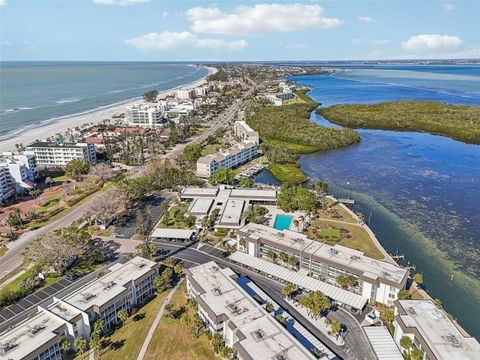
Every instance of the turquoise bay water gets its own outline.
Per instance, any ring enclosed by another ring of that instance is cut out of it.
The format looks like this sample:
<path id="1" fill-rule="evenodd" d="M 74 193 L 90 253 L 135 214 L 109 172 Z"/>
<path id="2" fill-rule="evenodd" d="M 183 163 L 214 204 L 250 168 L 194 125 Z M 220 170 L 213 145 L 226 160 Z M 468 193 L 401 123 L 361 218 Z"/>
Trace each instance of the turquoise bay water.
<path id="1" fill-rule="evenodd" d="M 405 255 L 404 265 L 415 266 L 417 272 L 423 273 L 426 287 L 431 296 L 441 298 L 447 311 L 451 312 L 472 335 L 480 338 L 480 189 L 480 146 L 460 142 L 439 136 L 417 133 L 369 130 L 359 130 L 362 139 L 359 144 L 342 149 L 305 155 L 301 157 L 301 167 L 311 179 L 319 178 L 328 180 L 332 193 L 340 197 L 350 196 L 357 201 L 356 210 L 363 212 L 384 247 L 391 253 Z M 393 100 L 435 100 L 455 104 L 480 105 L 480 66 L 380 66 L 379 67 L 354 69 L 349 73 L 303 76 L 290 78 L 299 83 L 313 88 L 309 95 L 324 106 L 340 103 L 374 103 Z M 312 113 L 312 120 L 324 126 L 337 126 Z"/>
<path id="2" fill-rule="evenodd" d="M 175 64 L 148 62 L 0 62 L 0 138 L 10 137 L 23 130 L 40 125 L 44 122 L 63 116 L 89 111 L 141 96 L 148 90 L 156 89 L 160 91 L 172 88 L 198 80 L 208 73 L 208 69 L 182 64 Z"/>
<path id="3" fill-rule="evenodd" d="M 290 229 L 288 228 L 290 228 L 293 217 L 291 215 L 287 215 L 277 214 L 275 218 L 274 224 L 274 228 L 278 230 Z"/>

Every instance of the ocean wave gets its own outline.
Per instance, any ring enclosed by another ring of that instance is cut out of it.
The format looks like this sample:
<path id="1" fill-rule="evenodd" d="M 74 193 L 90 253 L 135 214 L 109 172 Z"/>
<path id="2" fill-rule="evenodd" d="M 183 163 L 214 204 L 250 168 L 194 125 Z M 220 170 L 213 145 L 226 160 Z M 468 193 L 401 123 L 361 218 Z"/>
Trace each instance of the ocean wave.
<path id="1" fill-rule="evenodd" d="M 2 113 L 14 113 L 26 110 L 31 110 L 36 108 L 34 107 L 19 107 L 17 108 L 10 108 L 2 111 Z"/>
<path id="2" fill-rule="evenodd" d="M 56 104 L 67 104 L 77 102 L 82 100 L 84 98 L 79 97 L 75 97 L 73 98 L 67 98 L 56 101 Z"/>

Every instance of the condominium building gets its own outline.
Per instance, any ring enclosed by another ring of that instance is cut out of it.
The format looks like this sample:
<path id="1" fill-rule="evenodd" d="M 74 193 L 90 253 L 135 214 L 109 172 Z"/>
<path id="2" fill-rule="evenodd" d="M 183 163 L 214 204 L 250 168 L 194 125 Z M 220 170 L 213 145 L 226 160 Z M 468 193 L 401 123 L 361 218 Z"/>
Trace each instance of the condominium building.
<path id="1" fill-rule="evenodd" d="M 14 195 L 15 191 L 15 184 L 8 167 L 6 164 L 1 164 L 0 162 L 0 201 L 3 201 L 9 198 Z"/>
<path id="2" fill-rule="evenodd" d="M 480 344 L 455 322 L 450 319 L 444 310 L 436 307 L 433 301 L 429 300 L 399 300 L 395 301 L 394 340 L 401 348 L 400 341 L 404 335 L 411 338 L 415 346 L 424 352 L 424 359 L 429 360 L 474 360 L 480 358 Z"/>
<path id="3" fill-rule="evenodd" d="M 207 85 L 205 86 L 195 88 L 195 96 L 197 97 L 201 97 L 206 96 L 211 89 L 211 87 Z"/>
<path id="4" fill-rule="evenodd" d="M 35 155 L 38 168 L 59 168 L 64 167 L 71 161 L 77 159 L 93 164 L 97 162 L 95 145 L 87 143 L 69 143 L 47 142 L 36 142 L 27 146 L 26 149 Z"/>
<path id="5" fill-rule="evenodd" d="M 139 257 L 135 257 L 124 264 L 118 263 L 109 268 L 109 273 L 102 277 L 93 281 L 77 291 L 62 299 L 54 298 L 50 306 L 39 306 L 36 314 L 10 328 L 0 335 L 0 358 L 20 360 L 62 360 L 62 355 L 60 345 L 63 339 L 67 339 L 73 348 L 76 339 L 81 337 L 88 341 L 90 337 L 90 330 L 94 321 L 101 318 L 105 323 L 104 331 L 108 331 L 119 322 L 118 313 L 122 308 L 129 312 L 133 307 L 138 307 L 153 294 L 153 279 L 158 273 L 158 263 Z"/>
<path id="6" fill-rule="evenodd" d="M 110 273 L 84 287 L 78 291 L 68 296 L 64 300 L 84 312 L 88 314 L 90 321 L 94 321 L 101 318 L 105 324 L 105 330 L 108 331 L 118 323 L 118 312 L 122 309 L 129 312 L 154 294 L 153 279 L 158 273 L 158 264 L 152 261 L 140 257 L 136 257 L 124 264 L 117 263 L 110 268 Z"/>
<path id="7" fill-rule="evenodd" d="M 242 141 L 248 140 L 253 141 L 258 145 L 259 143 L 259 136 L 258 132 L 253 130 L 245 121 L 239 121 L 235 122 L 234 127 L 233 126 L 235 136 L 239 137 Z"/>
<path id="8" fill-rule="evenodd" d="M 195 89 L 190 89 L 188 90 L 182 89 L 176 91 L 176 97 L 181 100 L 192 99 L 195 97 Z"/>
<path id="9" fill-rule="evenodd" d="M 7 167 L 14 183 L 16 191 L 27 190 L 32 190 L 35 186 L 35 181 L 38 176 L 38 171 L 36 162 L 36 158 L 33 152 L 28 152 L 18 154 L 11 152 L 3 152 L 0 158 L 0 167 Z"/>
<path id="10" fill-rule="evenodd" d="M 252 160 L 258 153 L 258 144 L 254 141 L 243 141 L 245 142 L 233 146 L 227 150 L 212 154 L 199 158 L 196 165 L 197 171 L 197 176 L 207 178 L 211 177 L 216 171 L 220 167 L 231 169 L 239 166 Z"/>
<path id="11" fill-rule="evenodd" d="M 221 333 L 227 346 L 235 349 L 238 360 L 293 359 L 298 360 L 315 359 L 312 353 L 307 349 L 282 325 L 245 291 L 235 280 L 237 276 L 230 268 L 220 269 L 216 263 L 212 261 L 186 270 L 187 276 L 187 294 L 198 303 L 198 313 L 205 323 L 208 330 L 214 333 Z"/>
<path id="12" fill-rule="evenodd" d="M 197 226 L 201 228 L 202 219 L 209 216 L 216 208 L 218 212 L 214 227 L 218 228 L 231 230 L 240 228 L 244 223 L 242 216 L 243 212 L 251 205 L 256 204 L 265 204 L 272 205 L 276 204 L 276 190 L 245 189 L 237 189 L 220 186 L 222 187 L 199 188 L 190 187 L 182 189 L 179 195 L 182 200 L 186 200 L 191 202 L 187 212 L 197 218 Z"/>
<path id="13" fill-rule="evenodd" d="M 264 225 L 249 223 L 237 231 L 237 249 L 254 257 L 268 259 L 267 253 L 274 253 L 278 260 L 280 252 L 285 252 L 289 257 L 293 256 L 298 260 L 299 268 L 307 270 L 310 276 L 332 284 L 336 283 L 337 277 L 352 275 L 357 279 L 356 285 L 348 289 L 369 301 L 390 305 L 397 299 L 399 291 L 405 288 L 408 277 L 408 270 L 391 263 L 371 258 L 360 251 L 338 245 L 333 246 L 311 239 L 304 234 L 288 230 L 278 230 Z M 282 265 L 282 261 L 278 261 L 278 265 Z"/>
<path id="14" fill-rule="evenodd" d="M 164 113 L 167 109 L 167 106 L 164 104 L 158 104 L 154 105 L 148 104 L 136 104 L 132 105 L 126 106 L 126 119 L 128 126 L 140 127 L 147 128 L 154 128 L 161 125 L 164 121 Z"/>

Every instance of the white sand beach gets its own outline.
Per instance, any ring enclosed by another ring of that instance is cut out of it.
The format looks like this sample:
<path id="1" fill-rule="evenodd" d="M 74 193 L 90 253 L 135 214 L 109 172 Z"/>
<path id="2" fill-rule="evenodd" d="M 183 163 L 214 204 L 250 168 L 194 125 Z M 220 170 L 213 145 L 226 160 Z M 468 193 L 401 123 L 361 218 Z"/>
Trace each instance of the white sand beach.
<path id="1" fill-rule="evenodd" d="M 26 130 L 9 138 L 0 141 L 0 152 L 7 151 L 12 151 L 16 150 L 15 144 L 20 144 L 27 145 L 37 140 L 43 140 L 58 133 L 62 133 L 72 128 L 86 124 L 97 124 L 106 119 L 110 119 L 115 114 L 124 113 L 126 105 L 143 102 L 142 98 L 135 98 L 107 106 L 101 109 L 94 110 L 80 114 L 75 114 L 59 118 L 53 121 L 49 122 L 42 126 Z M 178 89 L 191 89 L 206 83 L 205 77 L 214 73 L 218 70 L 212 67 L 207 67 L 209 73 L 204 77 L 194 82 L 163 91 L 159 93 L 159 99 L 165 98 L 169 94 Z"/>

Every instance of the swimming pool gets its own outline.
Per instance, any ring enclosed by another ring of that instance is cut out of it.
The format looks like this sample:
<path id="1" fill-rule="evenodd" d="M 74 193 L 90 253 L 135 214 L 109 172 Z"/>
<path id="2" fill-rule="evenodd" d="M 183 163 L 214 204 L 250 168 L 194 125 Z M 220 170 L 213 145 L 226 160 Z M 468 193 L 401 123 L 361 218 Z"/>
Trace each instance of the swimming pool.
<path id="1" fill-rule="evenodd" d="M 275 218 L 274 224 L 274 228 L 278 230 L 289 229 L 293 218 L 291 215 L 283 215 L 277 214 Z"/>

